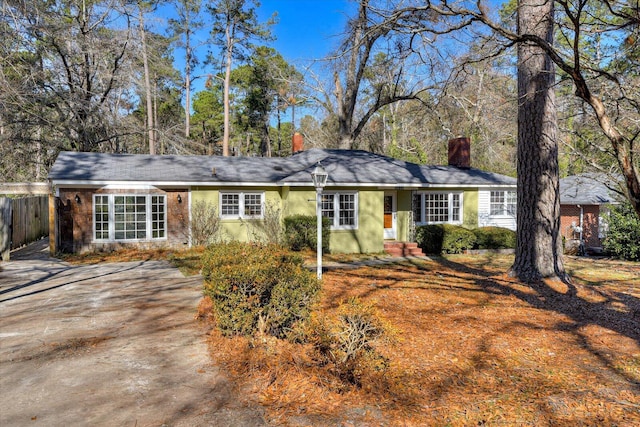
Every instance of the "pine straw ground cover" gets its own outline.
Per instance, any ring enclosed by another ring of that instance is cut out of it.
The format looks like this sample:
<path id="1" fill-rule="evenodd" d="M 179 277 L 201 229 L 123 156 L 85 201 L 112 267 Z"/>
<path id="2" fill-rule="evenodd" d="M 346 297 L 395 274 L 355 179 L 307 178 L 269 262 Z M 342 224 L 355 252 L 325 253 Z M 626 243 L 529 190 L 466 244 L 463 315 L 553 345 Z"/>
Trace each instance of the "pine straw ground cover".
<path id="1" fill-rule="evenodd" d="M 569 257 L 564 260 L 573 279 L 573 286 L 552 282 L 534 286 L 523 285 L 505 275 L 514 258 L 507 256 L 454 256 L 429 260 L 415 260 L 381 266 L 331 270 L 324 275 L 322 299 L 316 311 L 316 317 L 333 316 L 339 305 L 353 295 L 376 306 L 381 316 L 396 331 L 392 339 L 377 344 L 377 350 L 387 359 L 387 368 L 362 377 L 359 387 L 342 383 L 327 366 L 320 364 L 308 345 L 293 344 L 264 337 L 251 338 L 224 338 L 212 329 L 209 339 L 213 360 L 224 365 L 238 389 L 246 394 L 247 401 L 257 400 L 264 406 L 267 419 L 274 425 L 308 426 L 479 426 L 511 425 L 552 426 L 640 426 L 640 264 Z M 168 259 L 188 274 L 198 273 L 201 248 L 180 252 L 158 251 L 130 251 L 66 257 L 68 262 L 85 263 L 159 259 Z M 359 261 L 353 257 L 329 256 L 328 261 Z M 211 312 L 205 299 L 199 308 L 203 318 Z"/>
<path id="2" fill-rule="evenodd" d="M 375 304 L 381 317 L 396 331 L 392 339 L 377 344 L 377 349 L 387 362 L 387 368 L 364 375 L 358 386 L 344 384 L 314 357 L 310 347 L 266 338 L 226 338 L 213 331 L 209 339 L 214 360 L 221 361 L 250 400 L 256 399 L 265 407 L 267 419 L 275 425 L 342 425 L 391 426 L 444 425 L 461 426 L 494 425 L 616 425 L 623 426 L 640 425 L 640 264 L 573 258 L 566 261 L 574 282 L 571 286 L 553 282 L 528 287 L 504 275 L 513 259 L 508 256 L 451 256 L 429 260 L 415 260 L 382 266 L 329 271 L 324 275 L 323 294 L 316 316 L 332 316 L 341 302 L 353 296 Z"/>

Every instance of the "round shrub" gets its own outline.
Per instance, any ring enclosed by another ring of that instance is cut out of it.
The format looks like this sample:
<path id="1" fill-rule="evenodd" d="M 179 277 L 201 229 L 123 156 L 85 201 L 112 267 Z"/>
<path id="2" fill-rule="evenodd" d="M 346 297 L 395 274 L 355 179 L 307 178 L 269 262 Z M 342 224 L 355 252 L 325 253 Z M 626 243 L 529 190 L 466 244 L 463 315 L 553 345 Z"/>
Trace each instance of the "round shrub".
<path id="1" fill-rule="evenodd" d="M 285 339 L 291 331 L 309 318 L 310 310 L 318 295 L 320 284 L 313 273 L 303 267 L 303 260 L 301 256 L 275 244 L 264 244 L 232 242 L 209 246 L 203 256 L 204 293 L 211 298 L 218 329 L 226 335 L 251 335 L 262 333 Z"/>
<path id="2" fill-rule="evenodd" d="M 307 248 L 311 249 L 315 251 L 317 248 L 317 217 L 314 215 L 292 215 L 284 218 L 284 228 L 285 240 L 288 246 L 291 250 L 298 251 Z M 323 218 L 322 231 L 322 239 L 323 252 L 329 253 L 329 241 L 330 223 L 328 218 Z"/>
<path id="3" fill-rule="evenodd" d="M 476 241 L 476 235 L 471 231 L 461 226 L 448 224 L 433 224 L 431 225 L 421 226 L 416 229 L 416 240 L 419 246 L 425 253 L 434 254 L 448 253 L 453 254 L 460 253 L 473 248 Z"/>
<path id="4" fill-rule="evenodd" d="M 513 249 L 516 245 L 516 232 L 507 228 L 490 226 L 474 229 L 473 232 L 476 237 L 475 249 Z"/>
<path id="5" fill-rule="evenodd" d="M 418 245 L 426 254 L 440 254 L 442 251 L 442 247 L 444 235 L 444 228 L 439 224 L 430 225 L 420 226 L 416 228 L 416 233 L 415 237 Z"/>
<path id="6" fill-rule="evenodd" d="M 462 253 L 467 250 L 473 248 L 476 241 L 476 235 L 470 230 L 460 226 L 448 224 L 443 224 L 444 232 L 444 236 L 442 246 L 442 253 L 457 254 Z"/>

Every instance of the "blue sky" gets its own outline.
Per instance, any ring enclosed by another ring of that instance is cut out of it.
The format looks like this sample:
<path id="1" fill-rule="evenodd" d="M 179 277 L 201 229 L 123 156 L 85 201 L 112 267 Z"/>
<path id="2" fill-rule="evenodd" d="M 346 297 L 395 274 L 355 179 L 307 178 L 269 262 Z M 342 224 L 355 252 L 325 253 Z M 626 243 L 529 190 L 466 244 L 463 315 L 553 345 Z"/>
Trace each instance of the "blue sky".
<path id="1" fill-rule="evenodd" d="M 347 19 L 347 12 L 354 10 L 355 2 L 348 0 L 262 0 L 258 12 L 260 22 L 266 22 L 277 11 L 277 23 L 270 28 L 276 40 L 268 44 L 278 51 L 288 63 L 299 68 L 315 59 L 321 59 L 338 46 L 340 35 L 344 30 Z M 195 75 L 205 76 L 221 70 L 204 64 L 206 53 L 204 43 L 208 36 L 207 19 L 207 13 L 203 9 L 201 18 L 204 22 L 204 28 L 197 33 L 193 41 L 194 45 L 202 44 L 197 50 L 200 61 L 200 70 L 196 70 Z M 156 22 L 159 31 L 163 33 L 166 28 L 166 18 L 174 15 L 168 5 L 159 9 L 160 20 Z M 175 51 L 174 63 L 178 70 L 183 71 L 184 61 L 184 53 L 180 48 Z M 201 90 L 205 80 L 202 77 L 193 82 L 195 91 Z M 219 50 L 214 53 L 219 54 Z"/>
<path id="2" fill-rule="evenodd" d="M 353 11 L 356 5 L 353 1 L 345 0 L 261 0 L 261 5 L 258 11 L 260 22 L 266 22 L 277 11 L 277 23 L 270 29 L 277 40 L 267 43 L 281 54 L 286 61 L 302 70 L 303 66 L 315 59 L 321 59 L 337 47 L 340 39 L 340 34 L 344 31 L 348 11 Z M 201 90 L 205 81 L 204 76 L 221 70 L 204 64 L 207 49 L 203 46 L 198 49 L 198 54 L 200 61 L 200 70 L 196 70 L 195 76 L 200 75 L 193 83 L 195 91 Z M 205 23 L 204 28 L 197 33 L 193 43 L 204 43 L 208 36 L 208 29 L 206 23 L 208 18 L 207 14 L 203 9 L 202 18 Z M 184 59 L 182 50 L 177 48 L 174 63 L 178 70 L 183 70 Z M 168 9 L 161 7 L 159 15 L 164 18 L 174 14 Z M 166 23 L 159 21 L 160 27 L 165 27 Z M 219 50 L 214 53 L 219 54 Z"/>
<path id="3" fill-rule="evenodd" d="M 339 36 L 344 30 L 347 17 L 346 12 L 354 9 L 354 3 L 344 0 L 261 0 L 260 19 L 263 21 L 269 18 L 274 12 L 278 13 L 278 23 L 271 29 L 277 39 L 272 45 L 288 61 L 292 63 L 322 58 L 339 44 Z"/>

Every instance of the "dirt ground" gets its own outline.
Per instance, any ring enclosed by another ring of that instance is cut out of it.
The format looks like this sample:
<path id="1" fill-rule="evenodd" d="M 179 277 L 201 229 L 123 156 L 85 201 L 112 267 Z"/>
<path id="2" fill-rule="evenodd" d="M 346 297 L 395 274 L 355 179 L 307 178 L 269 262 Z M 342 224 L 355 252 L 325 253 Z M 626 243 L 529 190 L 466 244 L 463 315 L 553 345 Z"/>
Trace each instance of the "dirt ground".
<path id="1" fill-rule="evenodd" d="M 74 266 L 46 257 L 46 240 L 25 250 L 12 253 L 12 261 L 0 263 L 0 426 L 79 426 L 264 426 L 261 409 L 243 406 L 226 376 L 211 362 L 205 339 L 206 330 L 193 319 L 201 295 L 201 277 L 186 277 L 164 261 L 147 261 Z"/>

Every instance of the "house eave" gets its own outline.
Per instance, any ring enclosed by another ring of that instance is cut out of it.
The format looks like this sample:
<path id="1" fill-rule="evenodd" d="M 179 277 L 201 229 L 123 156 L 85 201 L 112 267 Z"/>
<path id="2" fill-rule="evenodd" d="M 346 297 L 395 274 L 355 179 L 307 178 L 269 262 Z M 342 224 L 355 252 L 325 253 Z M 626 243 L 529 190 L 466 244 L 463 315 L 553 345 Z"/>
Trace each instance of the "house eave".
<path id="1" fill-rule="evenodd" d="M 515 189 L 517 184 L 495 183 L 422 183 L 418 182 L 414 183 L 389 183 L 367 182 L 328 182 L 325 188 L 338 187 L 355 187 L 370 188 L 385 189 L 408 190 L 412 190 L 430 188 L 472 188 L 476 189 L 485 188 L 511 188 Z M 312 183 L 292 182 L 280 182 L 278 186 L 301 187 L 309 187 Z"/>
<path id="2" fill-rule="evenodd" d="M 210 187 L 313 187 L 312 182 L 288 182 L 284 181 L 272 182 L 232 182 L 210 181 L 159 181 L 93 180 L 54 180 L 49 181 L 54 188 L 93 188 L 98 187 L 127 188 L 136 188 L 155 187 L 159 188 Z M 326 188 L 337 187 L 354 187 L 388 189 L 411 190 L 430 188 L 481 188 L 485 187 L 496 188 L 515 188 L 516 184 L 462 183 L 390 183 L 362 182 L 358 183 L 350 182 L 329 182 Z"/>
<path id="3" fill-rule="evenodd" d="M 88 188 L 103 187 L 107 186 L 124 188 L 125 187 L 145 187 L 172 188 L 196 187 L 205 186 L 249 186 L 253 187 L 260 186 L 281 186 L 281 184 L 275 183 L 253 182 L 230 182 L 208 181 L 124 181 L 99 180 L 51 180 L 52 187 L 61 188 Z M 312 185 L 311 183 L 306 185 Z"/>

